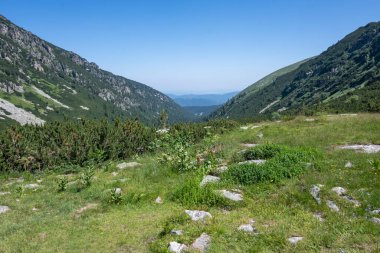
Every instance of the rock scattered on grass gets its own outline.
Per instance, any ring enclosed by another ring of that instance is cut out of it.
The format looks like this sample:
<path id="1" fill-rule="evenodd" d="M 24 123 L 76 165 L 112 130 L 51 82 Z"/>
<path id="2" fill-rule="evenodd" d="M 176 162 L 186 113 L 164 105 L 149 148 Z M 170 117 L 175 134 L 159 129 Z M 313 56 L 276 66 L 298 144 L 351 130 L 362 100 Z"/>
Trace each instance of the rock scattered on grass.
<path id="1" fill-rule="evenodd" d="M 184 244 L 179 244 L 181 243 L 175 242 L 174 241 L 169 243 L 169 247 L 168 248 L 169 252 L 178 253 L 184 252 L 187 251 L 188 247 Z"/>
<path id="2" fill-rule="evenodd" d="M 0 196 L 2 196 L 7 195 L 12 193 L 10 192 L 0 192 Z"/>
<path id="3" fill-rule="evenodd" d="M 207 184 L 211 183 L 215 183 L 221 180 L 219 179 L 221 178 L 214 176 L 210 175 L 206 175 L 203 179 L 200 184 L 200 186 L 205 186 Z"/>
<path id="4" fill-rule="evenodd" d="M 313 185 L 310 190 L 310 193 L 314 199 L 315 199 L 318 204 L 321 204 L 320 192 L 322 187 L 324 186 L 322 185 L 318 184 L 320 185 Z"/>
<path id="5" fill-rule="evenodd" d="M 380 145 L 372 144 L 363 145 L 359 144 L 354 144 L 356 145 L 346 145 L 338 146 L 339 149 L 350 150 L 354 150 L 358 152 L 369 153 L 369 154 L 373 153 L 377 153 L 380 152 Z"/>
<path id="6" fill-rule="evenodd" d="M 243 198 L 242 194 L 233 192 L 226 190 L 217 190 L 216 192 L 220 194 L 222 196 L 230 200 L 238 202 L 236 201 L 242 201 L 243 199 Z"/>
<path id="7" fill-rule="evenodd" d="M 182 235 L 183 235 L 183 230 L 171 230 L 171 234 L 174 235 L 179 235 L 177 236 Z"/>
<path id="8" fill-rule="evenodd" d="M 350 196 L 346 194 L 347 190 L 342 187 L 336 187 L 332 188 L 332 191 L 336 193 L 339 196 L 354 204 L 354 206 L 358 207 L 359 205 L 360 207 L 360 202 L 351 196 Z"/>
<path id="9" fill-rule="evenodd" d="M 98 207 L 98 204 L 94 203 L 90 203 L 85 206 L 75 211 L 75 216 L 78 217 L 83 213 L 88 210 L 95 209 Z"/>
<path id="10" fill-rule="evenodd" d="M 23 188 L 28 189 L 35 189 L 39 188 L 39 184 L 27 184 L 23 186 L 25 187 Z"/>
<path id="11" fill-rule="evenodd" d="M 333 201 L 329 200 L 327 201 L 327 205 L 332 211 L 339 212 L 340 210 L 339 208 Z"/>
<path id="12" fill-rule="evenodd" d="M 242 143 L 241 146 L 246 148 L 250 148 L 258 146 L 260 144 L 246 143 Z"/>
<path id="13" fill-rule="evenodd" d="M 266 161 L 267 160 L 258 159 L 256 160 L 249 160 L 237 163 L 240 165 L 243 164 L 253 164 L 260 165 L 265 163 Z"/>
<path id="14" fill-rule="evenodd" d="M 256 228 L 253 227 L 252 224 L 243 224 L 239 226 L 238 229 L 239 230 L 245 232 L 251 233 L 256 232 Z"/>
<path id="15" fill-rule="evenodd" d="M 241 126 L 240 129 L 243 130 L 248 130 L 249 128 L 249 126 Z"/>
<path id="16" fill-rule="evenodd" d="M 257 134 L 257 138 L 258 136 L 261 140 L 264 136 L 262 132 L 261 132 Z"/>
<path id="17" fill-rule="evenodd" d="M 159 196 L 155 199 L 155 203 L 160 204 L 164 203 L 163 202 L 161 197 Z"/>
<path id="18" fill-rule="evenodd" d="M 321 213 L 319 212 L 315 213 L 313 215 L 315 218 L 321 222 L 325 221 L 324 220 L 324 219 Z"/>
<path id="19" fill-rule="evenodd" d="M 313 122 L 316 120 L 313 118 L 306 118 L 305 121 L 308 122 Z"/>
<path id="20" fill-rule="evenodd" d="M 112 172 L 111 175 L 115 177 L 116 176 L 119 174 L 116 172 Z"/>
<path id="21" fill-rule="evenodd" d="M 185 210 L 185 213 L 188 214 L 193 221 L 197 221 L 202 220 L 200 221 L 205 222 L 206 218 L 212 218 L 212 216 L 209 212 L 196 210 Z"/>
<path id="22" fill-rule="evenodd" d="M 200 237 L 199 237 L 193 242 L 192 247 L 192 248 L 200 252 L 204 252 L 207 251 L 211 244 L 211 237 L 206 233 L 202 233 Z"/>
<path id="23" fill-rule="evenodd" d="M 120 188 L 115 188 L 115 194 L 121 195 L 120 194 L 122 193 L 122 189 Z"/>
<path id="24" fill-rule="evenodd" d="M 376 210 L 372 210 L 371 213 L 372 214 L 376 215 L 380 215 L 380 209 L 374 209 Z"/>
<path id="25" fill-rule="evenodd" d="M 117 165 L 118 170 L 119 169 L 133 168 L 141 165 L 140 163 L 136 162 L 124 162 Z"/>
<path id="26" fill-rule="evenodd" d="M 349 161 L 345 164 L 345 168 L 352 168 L 353 166 L 353 164 Z"/>
<path id="27" fill-rule="evenodd" d="M 376 224 L 380 224 L 380 219 L 375 217 L 373 217 L 369 220 L 372 220 L 370 221 Z"/>
<path id="28" fill-rule="evenodd" d="M 164 134 L 169 132 L 170 129 L 166 128 L 162 128 L 164 129 L 159 129 L 155 132 L 159 134 Z"/>
<path id="29" fill-rule="evenodd" d="M 288 239 L 288 240 L 290 243 L 295 245 L 296 244 L 300 241 L 304 239 L 303 237 L 299 236 L 293 236 L 289 238 Z"/>
<path id="30" fill-rule="evenodd" d="M 224 165 L 221 166 L 215 169 L 215 172 L 219 174 L 223 173 L 228 170 L 228 166 Z"/>
<path id="31" fill-rule="evenodd" d="M 11 210 L 8 206 L 4 206 L 0 205 L 0 214 L 1 214 L 5 213 Z"/>
<path id="32" fill-rule="evenodd" d="M 39 209 L 35 207 L 34 208 L 33 206 L 32 211 L 38 211 Z"/>

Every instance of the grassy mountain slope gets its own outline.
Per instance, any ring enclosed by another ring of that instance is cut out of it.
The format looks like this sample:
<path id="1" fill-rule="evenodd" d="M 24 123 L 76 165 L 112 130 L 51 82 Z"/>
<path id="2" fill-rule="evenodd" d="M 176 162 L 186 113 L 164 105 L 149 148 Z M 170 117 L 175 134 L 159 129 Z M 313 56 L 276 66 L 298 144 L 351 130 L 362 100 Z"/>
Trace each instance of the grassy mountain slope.
<path id="1" fill-rule="evenodd" d="M 204 232 L 210 235 L 211 243 L 208 252 L 379 252 L 380 225 L 372 222 L 371 218 L 380 216 L 370 212 L 380 208 L 380 188 L 379 171 L 372 167 L 368 160 L 379 160 L 379 154 L 368 154 L 336 149 L 335 145 L 361 143 L 380 143 L 380 116 L 375 114 L 361 114 L 354 116 L 316 117 L 314 122 L 307 122 L 303 116 L 287 122 L 264 122 L 246 130 L 238 128 L 221 135 L 211 143 L 209 138 L 187 150 L 192 155 L 216 145 L 222 150 L 216 154 L 216 161 L 208 158 L 212 167 L 205 166 L 198 170 L 181 173 L 176 172 L 156 162 L 161 156 L 160 152 L 136 157 L 141 166 L 122 170 L 116 168 L 118 161 L 95 165 L 95 174 L 88 187 L 81 188 L 82 175 L 87 169 L 74 169 L 68 165 L 53 170 L 34 173 L 1 173 L 0 178 L 0 191 L 10 193 L 0 196 L 0 205 L 9 206 L 10 211 L 1 214 L 0 233 L 0 248 L 3 252 L 167 252 L 168 242 L 175 241 L 189 245 Z M 226 163 L 230 169 L 234 167 L 243 148 L 242 143 L 287 145 L 289 149 L 316 150 L 321 154 L 315 157 L 312 166 L 305 164 L 303 173 L 274 183 L 269 181 L 250 184 L 238 184 L 222 174 L 219 182 L 203 187 L 198 187 L 203 176 L 222 163 Z M 242 192 L 244 200 L 240 203 L 216 202 L 212 193 L 216 189 L 236 189 Z M 203 223 L 191 221 L 185 213 L 186 209 L 208 211 L 214 217 Z M 345 187 L 348 195 L 361 202 L 357 208 L 348 200 L 334 193 L 331 189 L 336 186 Z M 322 203 L 318 204 L 310 194 L 310 187 L 323 183 L 320 195 Z M 248 223 L 250 219 L 254 219 L 253 225 L 259 233 L 247 233 L 238 230 L 239 225 Z M 68 182 L 66 190 L 58 192 L 59 178 L 66 178 Z M 341 211 L 335 212 L 327 207 L 327 200 L 334 201 Z M 292 236 L 300 236 L 304 239 L 293 246 L 287 239 Z M 121 188 L 120 200 L 110 193 L 116 188 Z M 26 184 L 39 183 L 38 189 L 26 189 Z M 170 230 L 183 230 L 183 235 L 173 235 Z M 156 196 L 161 196 L 163 204 L 155 203 Z M 344 168 L 348 160 L 353 164 L 353 168 Z M 315 214 L 322 215 L 322 222 Z M 192 188 L 186 187 L 193 181 Z"/>
<path id="2" fill-rule="evenodd" d="M 360 28 L 350 34 L 318 56 L 303 62 L 295 69 L 276 76 L 269 84 L 258 89 L 253 85 L 232 99 L 214 113 L 211 117 L 229 117 L 233 118 L 250 117 L 273 112 L 296 113 L 312 110 L 335 112 L 364 111 L 380 111 L 380 22 L 375 22 Z"/>
<path id="3" fill-rule="evenodd" d="M 67 51 L 53 45 L 41 39 L 29 32 L 13 24 L 0 15 L 0 122 L 3 125 L 30 117 L 29 123 L 55 119 L 70 118 L 99 118 L 106 117 L 111 119 L 117 116 L 124 118 L 138 118 L 144 122 L 152 124 L 157 122 L 160 110 L 167 110 L 170 121 L 180 121 L 192 119 L 192 115 L 184 110 L 171 99 L 165 95 L 143 84 L 125 78 L 100 69 L 95 63 L 91 63 L 72 52 Z M 8 104 L 4 100 L 12 104 Z"/>

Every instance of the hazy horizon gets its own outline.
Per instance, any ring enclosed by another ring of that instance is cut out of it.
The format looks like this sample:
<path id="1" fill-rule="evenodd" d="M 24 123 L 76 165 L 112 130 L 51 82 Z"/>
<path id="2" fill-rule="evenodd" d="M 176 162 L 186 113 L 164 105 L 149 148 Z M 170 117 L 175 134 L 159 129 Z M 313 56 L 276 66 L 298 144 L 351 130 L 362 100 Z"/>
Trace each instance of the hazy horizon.
<path id="1" fill-rule="evenodd" d="M 101 1 L 84 1 L 78 2 L 70 0 L 53 2 L 44 0 L 30 1 L 25 0 L 15 1 L 5 0 L 0 3 L 1 14 L 13 22 L 55 45 L 74 52 L 111 72 L 145 84 L 167 94 L 221 94 L 241 90 L 270 73 L 295 62 L 317 55 L 352 31 L 370 22 L 379 20 L 380 2 L 371 0 L 363 1 L 317 1 L 313 2 L 295 1 L 290 2 L 274 1 L 270 3 L 258 1 L 241 1 L 237 2 L 223 1 L 140 1 L 136 2 L 124 1 L 105 2 Z"/>

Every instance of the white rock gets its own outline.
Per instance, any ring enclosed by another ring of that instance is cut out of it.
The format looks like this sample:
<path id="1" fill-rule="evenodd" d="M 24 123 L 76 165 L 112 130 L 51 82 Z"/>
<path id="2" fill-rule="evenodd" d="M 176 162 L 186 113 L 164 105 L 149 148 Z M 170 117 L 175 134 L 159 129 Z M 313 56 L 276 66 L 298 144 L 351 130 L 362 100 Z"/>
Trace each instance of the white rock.
<path id="1" fill-rule="evenodd" d="M 171 230 L 171 234 L 174 235 L 179 235 L 177 236 L 182 235 L 183 235 L 183 230 Z"/>
<path id="2" fill-rule="evenodd" d="M 214 176 L 210 175 L 206 175 L 203 179 L 200 184 L 200 186 L 205 186 L 207 184 L 211 183 L 215 183 L 221 180 L 219 179 L 221 178 Z"/>
<path id="3" fill-rule="evenodd" d="M 342 187 L 333 187 L 332 190 L 334 192 L 340 196 L 344 195 L 346 193 L 346 189 L 345 189 Z"/>
<path id="4" fill-rule="evenodd" d="M 244 130 L 248 130 L 249 128 L 249 126 L 241 126 L 240 129 Z"/>
<path id="5" fill-rule="evenodd" d="M 250 232 L 251 233 L 255 231 L 255 228 L 250 224 L 244 224 L 239 226 L 238 230 L 246 232 Z"/>
<path id="6" fill-rule="evenodd" d="M 40 209 L 38 209 L 34 207 L 33 206 L 32 211 L 38 211 Z"/>
<path id="7" fill-rule="evenodd" d="M 250 148 L 258 146 L 259 144 L 246 143 L 242 143 L 241 146 L 246 148 Z"/>
<path id="8" fill-rule="evenodd" d="M 185 210 L 185 213 L 188 214 L 193 221 L 198 221 L 200 220 L 204 222 L 206 219 L 207 218 L 212 218 L 212 216 L 209 212 L 196 210 Z"/>
<path id="9" fill-rule="evenodd" d="M 136 162 L 132 162 L 126 163 L 128 162 L 124 162 L 119 164 L 118 163 L 117 168 L 120 169 L 133 168 L 141 165 L 140 163 Z"/>
<path id="10" fill-rule="evenodd" d="M 370 219 L 373 223 L 377 224 L 380 224 L 380 219 L 375 217 L 373 217 Z"/>
<path id="11" fill-rule="evenodd" d="M 262 134 L 261 132 L 257 134 L 257 138 L 258 136 L 261 140 L 264 136 L 263 133 Z"/>
<path id="12" fill-rule="evenodd" d="M 321 200 L 320 195 L 321 187 L 317 185 L 313 185 L 310 190 L 310 193 L 314 199 L 315 199 L 318 204 L 321 204 Z"/>
<path id="13" fill-rule="evenodd" d="M 316 120 L 313 118 L 306 118 L 305 121 L 308 122 L 313 122 Z"/>
<path id="14" fill-rule="evenodd" d="M 253 164 L 260 165 L 265 163 L 266 161 L 267 160 L 258 159 L 256 160 L 249 160 L 237 163 L 240 165 L 243 164 Z"/>
<path id="15" fill-rule="evenodd" d="M 288 241 L 292 244 L 296 244 L 300 241 L 303 240 L 303 237 L 299 236 L 294 236 L 289 238 L 288 237 Z"/>
<path id="16" fill-rule="evenodd" d="M 181 244 L 173 241 L 174 242 L 170 242 L 169 245 L 168 249 L 170 252 L 177 253 L 183 252 L 187 250 L 188 248 L 185 244 Z"/>
<path id="17" fill-rule="evenodd" d="M 112 172 L 111 175 L 113 176 L 117 176 L 119 174 L 116 172 Z"/>
<path id="18" fill-rule="evenodd" d="M 332 211 L 339 212 L 340 210 L 339 208 L 333 201 L 329 200 L 327 201 L 327 205 Z"/>
<path id="19" fill-rule="evenodd" d="M 79 107 L 84 110 L 89 110 L 89 108 L 85 106 L 80 105 L 82 106 Z"/>
<path id="20" fill-rule="evenodd" d="M 354 150 L 358 152 L 371 153 L 376 153 L 380 152 L 380 145 L 371 144 L 365 145 L 356 144 L 354 145 L 346 145 L 338 146 L 339 149 L 350 150 Z"/>
<path id="21" fill-rule="evenodd" d="M 0 214 L 5 213 L 11 210 L 10 209 L 8 206 L 4 206 L 0 205 Z"/>
<path id="22" fill-rule="evenodd" d="M 376 210 L 371 211 L 371 214 L 380 215 L 380 209 L 376 209 Z"/>
<path id="23" fill-rule="evenodd" d="M 217 192 L 222 196 L 230 200 L 235 201 L 242 201 L 243 199 L 243 198 L 242 194 L 233 192 L 226 190 L 218 190 L 215 192 Z"/>
<path id="24" fill-rule="evenodd" d="M 345 168 L 352 168 L 353 166 L 353 164 L 349 161 L 345 164 Z"/>
<path id="25" fill-rule="evenodd" d="M 200 237 L 199 237 L 193 242 L 192 247 L 194 249 L 200 252 L 204 252 L 207 251 L 210 246 L 211 242 L 211 237 L 206 233 L 202 233 Z"/>
<path id="26" fill-rule="evenodd" d="M 115 188 L 114 192 L 116 193 L 114 194 L 121 194 L 122 193 L 122 189 L 120 188 Z"/>
<path id="27" fill-rule="evenodd" d="M 169 132 L 170 129 L 166 128 L 162 129 L 159 129 L 155 132 L 159 134 L 164 134 Z"/>
<path id="28" fill-rule="evenodd" d="M 325 221 L 324 220 L 324 218 L 323 218 L 321 213 L 317 212 L 319 213 L 314 213 L 313 216 L 321 222 Z"/>
<path id="29" fill-rule="evenodd" d="M 215 171 L 220 174 L 223 173 L 228 170 L 228 167 L 225 165 L 223 165 L 217 168 L 216 169 Z"/>
<path id="30" fill-rule="evenodd" d="M 160 204 L 164 203 L 163 202 L 161 197 L 159 196 L 155 199 L 155 203 Z"/>
<path id="31" fill-rule="evenodd" d="M 39 184 L 27 184 L 23 187 L 26 189 L 37 189 L 39 186 Z"/>
<path id="32" fill-rule="evenodd" d="M 0 196 L 2 196 L 7 195 L 12 193 L 10 192 L 0 192 Z"/>

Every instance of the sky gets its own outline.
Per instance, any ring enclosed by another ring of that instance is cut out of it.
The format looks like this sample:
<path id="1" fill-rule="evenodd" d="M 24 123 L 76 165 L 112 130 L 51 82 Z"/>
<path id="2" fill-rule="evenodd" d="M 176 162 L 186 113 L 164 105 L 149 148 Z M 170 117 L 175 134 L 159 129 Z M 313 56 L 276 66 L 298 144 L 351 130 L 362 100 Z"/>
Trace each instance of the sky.
<path id="1" fill-rule="evenodd" d="M 241 90 L 275 70 L 306 58 L 317 55 L 357 28 L 371 22 L 380 20 L 380 0 L 193 0 L 32 0 L 0 0 L 0 13 L 16 24 L 57 46 L 76 53 L 90 61 L 97 63 L 100 67 L 111 72 L 148 85 L 163 92 L 174 94 L 197 93 L 221 93 Z"/>

